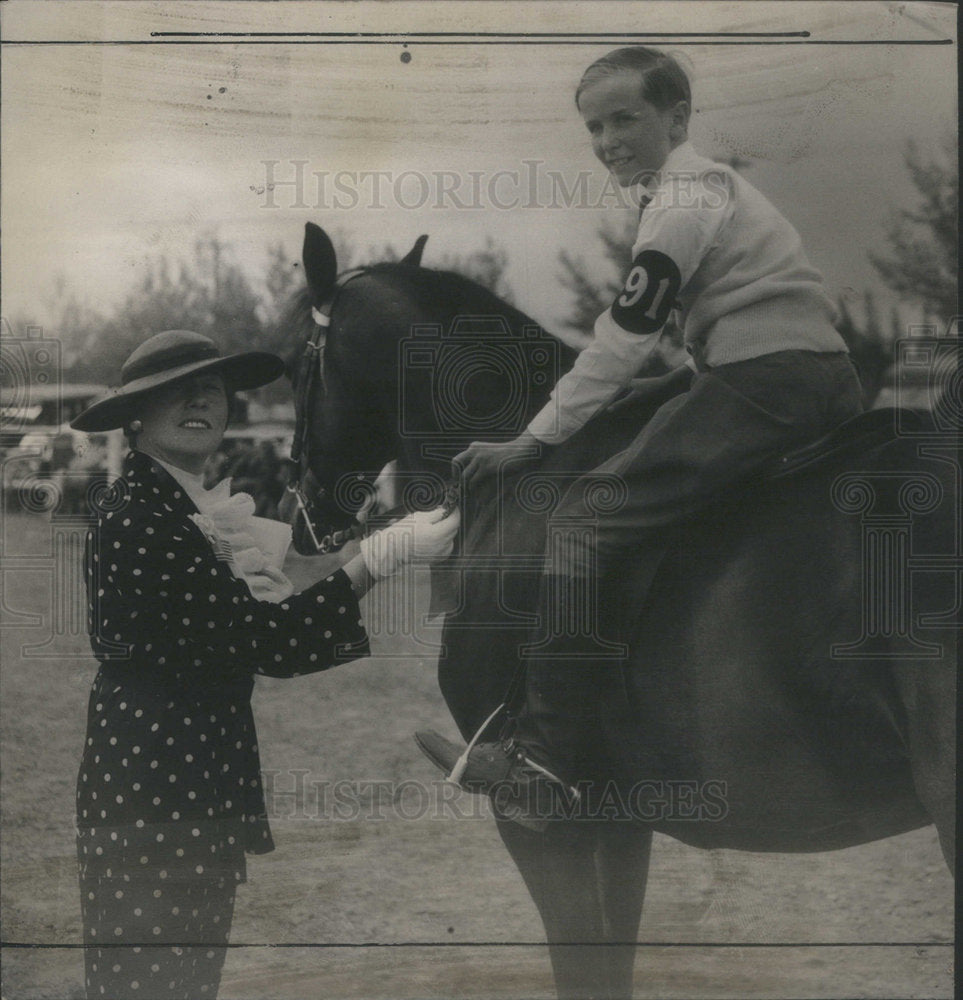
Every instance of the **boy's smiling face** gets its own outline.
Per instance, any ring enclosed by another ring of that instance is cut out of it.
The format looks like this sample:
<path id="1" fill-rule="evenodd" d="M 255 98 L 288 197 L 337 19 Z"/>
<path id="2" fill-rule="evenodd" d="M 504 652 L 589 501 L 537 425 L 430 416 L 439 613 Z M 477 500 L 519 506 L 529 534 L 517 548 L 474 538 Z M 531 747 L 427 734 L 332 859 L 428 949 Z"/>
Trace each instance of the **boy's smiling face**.
<path id="1" fill-rule="evenodd" d="M 595 154 L 623 187 L 644 181 L 663 166 L 671 150 L 686 139 L 689 109 L 685 100 L 662 112 L 642 97 L 642 80 L 639 73 L 626 70 L 605 76 L 585 85 L 579 97 L 579 110 L 590 133 Z"/>

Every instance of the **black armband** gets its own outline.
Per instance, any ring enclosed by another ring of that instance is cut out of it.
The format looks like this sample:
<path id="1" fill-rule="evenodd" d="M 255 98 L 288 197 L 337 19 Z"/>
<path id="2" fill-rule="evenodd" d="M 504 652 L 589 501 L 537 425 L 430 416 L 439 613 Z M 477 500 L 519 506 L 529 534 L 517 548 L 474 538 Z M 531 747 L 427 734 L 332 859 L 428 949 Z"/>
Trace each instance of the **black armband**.
<path id="1" fill-rule="evenodd" d="M 621 292 L 611 307 L 612 317 L 620 327 L 634 334 L 648 334 L 656 332 L 665 324 L 674 305 L 681 285 L 681 274 L 675 262 L 664 253 L 654 250 L 643 250 L 635 259 Z"/>

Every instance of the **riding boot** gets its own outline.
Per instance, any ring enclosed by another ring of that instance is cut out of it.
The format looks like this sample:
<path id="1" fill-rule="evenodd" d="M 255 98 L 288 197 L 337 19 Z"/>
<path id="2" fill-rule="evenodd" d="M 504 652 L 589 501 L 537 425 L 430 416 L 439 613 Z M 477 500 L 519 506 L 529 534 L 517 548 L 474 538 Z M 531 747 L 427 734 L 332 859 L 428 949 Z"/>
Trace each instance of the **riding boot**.
<path id="1" fill-rule="evenodd" d="M 590 780 L 607 771 L 606 716 L 623 698 L 622 668 L 629 649 L 620 639 L 622 611 L 615 599 L 600 601 L 593 583 L 582 576 L 543 575 L 539 604 L 540 620 L 529 641 L 520 651 L 526 665 L 523 702 L 514 721 L 514 738 L 536 758 L 554 768 L 569 781 Z"/>
<path id="2" fill-rule="evenodd" d="M 615 602 L 585 602 L 590 590 L 584 580 L 552 574 L 541 578 L 539 627 L 518 651 L 525 668 L 506 700 L 511 713 L 494 742 L 474 741 L 465 749 L 430 730 L 415 734 L 419 747 L 449 778 L 468 790 L 492 795 L 497 815 L 542 831 L 550 820 L 572 815 L 608 817 L 613 808 L 621 815 L 620 802 L 610 780 L 616 758 L 608 743 L 606 720 L 625 701 L 621 668 L 627 648 L 613 637 L 622 612 Z"/>

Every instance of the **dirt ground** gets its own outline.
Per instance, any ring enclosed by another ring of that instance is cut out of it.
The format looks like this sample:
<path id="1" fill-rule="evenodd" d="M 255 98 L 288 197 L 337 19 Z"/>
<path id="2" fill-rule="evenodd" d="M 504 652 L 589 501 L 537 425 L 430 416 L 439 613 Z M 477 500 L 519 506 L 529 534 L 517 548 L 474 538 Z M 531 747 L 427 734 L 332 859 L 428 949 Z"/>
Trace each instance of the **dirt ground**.
<path id="1" fill-rule="evenodd" d="M 410 738 L 414 729 L 432 725 L 455 735 L 435 682 L 433 652 L 419 643 L 438 639 L 428 627 L 419 636 L 382 635 L 373 658 L 309 678 L 258 681 L 254 705 L 278 851 L 250 860 L 248 884 L 241 888 L 221 996 L 227 1000 L 548 999 L 554 995 L 541 923 L 483 805 L 463 795 L 452 800 Z M 953 887 L 931 828 L 857 848 L 809 856 L 696 850 L 657 836 L 636 965 L 637 998 L 950 997 L 953 990 Z M 19 517 L 6 519 L 0 718 L 2 746 L 2 995 L 7 1000 L 83 998 L 78 895 L 73 850 L 73 786 L 82 743 L 87 691 L 96 669 L 70 602 L 57 604 L 49 521 Z M 379 801 L 374 792 L 384 782 L 394 783 L 395 802 Z M 304 582 L 317 570 L 294 558 L 291 571 Z M 369 619 L 387 595 L 373 595 Z M 289 794 L 300 780 L 302 797 Z"/>

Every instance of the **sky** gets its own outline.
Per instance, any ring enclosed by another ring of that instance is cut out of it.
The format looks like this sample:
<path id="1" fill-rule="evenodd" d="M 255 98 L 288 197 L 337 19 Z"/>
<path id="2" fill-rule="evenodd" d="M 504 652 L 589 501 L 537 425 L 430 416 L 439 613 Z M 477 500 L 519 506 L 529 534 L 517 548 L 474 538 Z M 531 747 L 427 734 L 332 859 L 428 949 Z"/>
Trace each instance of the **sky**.
<path id="1" fill-rule="evenodd" d="M 791 220 L 833 295 L 861 296 L 876 281 L 866 253 L 883 245 L 887 214 L 912 202 L 902 154 L 909 138 L 934 151 L 945 136 L 957 136 L 955 6 L 936 3 L 758 2 L 534 3 L 118 3 L 9 0 L 0 7 L 2 22 L 2 310 L 4 317 L 31 316 L 46 324 L 52 286 L 60 274 L 84 302 L 106 312 L 132 288 L 156 254 L 189 261 L 197 236 L 212 231 L 234 246 L 236 258 L 255 280 L 267 270 L 267 245 L 280 242 L 296 258 L 307 219 L 343 235 L 359 250 L 390 243 L 403 251 L 422 231 L 430 234 L 425 264 L 481 248 L 489 235 L 506 251 L 515 302 L 550 329 L 559 327 L 571 301 L 558 281 L 560 249 L 581 257 L 590 273 L 605 274 L 596 228 L 627 213 L 594 157 L 572 97 L 584 66 L 625 40 L 658 44 L 678 55 L 692 75 L 695 107 L 689 134 L 701 153 L 746 158 L 745 175 Z M 376 37 L 310 36 L 311 44 L 285 44 L 263 32 L 381 32 Z M 693 32 L 805 32 L 808 37 L 744 38 L 738 46 Z M 202 31 L 208 44 L 162 44 L 157 32 Z M 226 31 L 260 32 L 240 41 Z"/>

